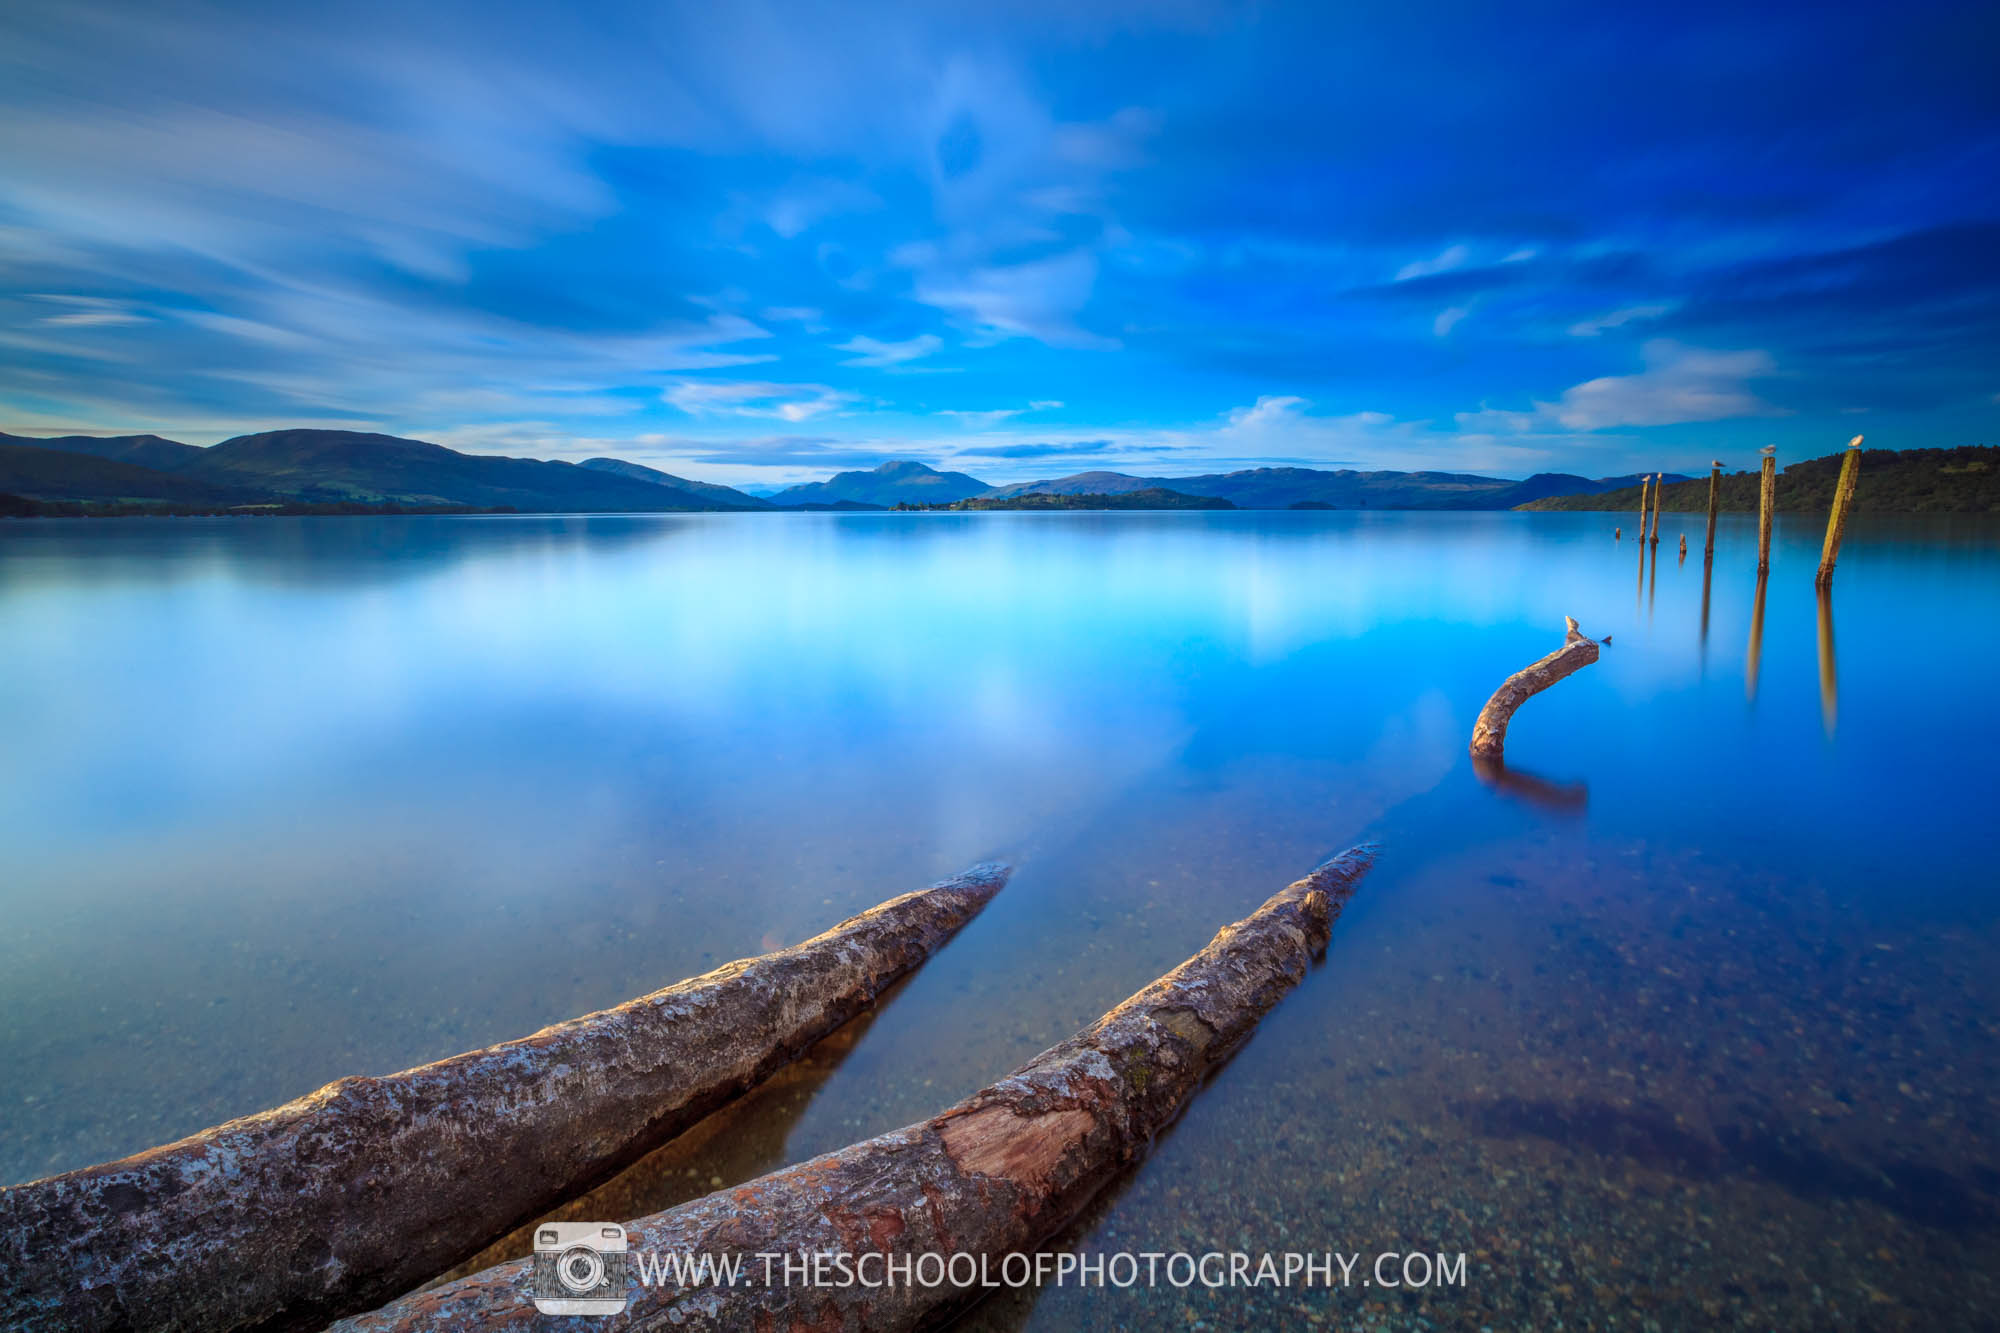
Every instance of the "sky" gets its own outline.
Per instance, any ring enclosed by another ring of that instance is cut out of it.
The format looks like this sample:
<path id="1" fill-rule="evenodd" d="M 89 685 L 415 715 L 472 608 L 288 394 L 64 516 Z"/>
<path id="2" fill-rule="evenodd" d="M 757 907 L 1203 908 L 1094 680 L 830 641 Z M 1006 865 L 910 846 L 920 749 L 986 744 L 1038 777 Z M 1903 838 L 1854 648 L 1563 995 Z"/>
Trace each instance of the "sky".
<path id="1" fill-rule="evenodd" d="M 293 425 L 382 430 L 473 451 L 570 460 L 610 453 L 698 479 L 772 486 L 905 457 L 1002 483 L 1094 469 L 1177 476 L 1265 464 L 1594 475 L 1752 465 L 1763 443 L 1791 460 L 1836 452 L 1854 433 L 1887 448 L 2000 442 L 2000 19 L 1989 4 L 1638 7 L 1602 4 L 839 3 L 145 3 L 9 0 L 0 24 L 0 430 L 27 434 L 155 432 L 194 443 Z"/>

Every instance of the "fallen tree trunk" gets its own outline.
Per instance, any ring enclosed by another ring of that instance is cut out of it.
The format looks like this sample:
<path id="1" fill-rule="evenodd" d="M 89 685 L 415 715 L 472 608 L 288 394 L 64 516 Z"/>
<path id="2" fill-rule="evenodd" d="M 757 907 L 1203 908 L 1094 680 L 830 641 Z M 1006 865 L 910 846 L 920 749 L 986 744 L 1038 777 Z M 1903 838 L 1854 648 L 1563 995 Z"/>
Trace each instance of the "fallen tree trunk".
<path id="1" fill-rule="evenodd" d="M 983 866 L 885 903 L 793 948 L 737 962 L 624 1004 L 509 1042 L 382 1078 L 344 1078 L 307 1097 L 126 1159 L 0 1191 L 0 1327 L 30 1329 L 274 1330 L 312 1328 L 402 1294 L 579 1191 L 592 1187 L 766 1077 L 871 1003 L 884 988 L 928 958 L 1005 884 L 1007 867 Z"/>
<path id="2" fill-rule="evenodd" d="M 1600 644 L 1582 635 L 1576 619 L 1566 616 L 1566 636 L 1562 647 L 1507 678 L 1482 709 L 1476 720 L 1469 749 L 1476 759 L 1502 760 L 1507 728 L 1514 713 L 1527 699 L 1599 659 Z"/>
<path id="3" fill-rule="evenodd" d="M 1251 1034 L 1260 1017 L 1301 980 L 1329 939 L 1332 923 L 1374 856 L 1372 846 L 1348 851 L 1276 895 L 1246 919 L 1221 931 L 1202 952 L 1114 1009 L 1091 1027 L 932 1119 L 629 1223 L 630 1254 L 624 1312 L 592 1323 L 592 1329 L 742 1329 L 903 1330 L 937 1325 L 985 1293 L 974 1272 L 997 1276 L 1063 1229 L 1101 1189 L 1146 1153 L 1209 1075 Z M 522 1259 L 422 1292 L 337 1326 L 344 1333 L 447 1333 L 537 1326 L 532 1262 Z M 740 1261 L 750 1281 L 727 1285 L 642 1273 L 652 1259 L 681 1255 Z M 800 1271 L 787 1280 L 782 1261 L 841 1254 L 869 1284 L 812 1283 Z"/>

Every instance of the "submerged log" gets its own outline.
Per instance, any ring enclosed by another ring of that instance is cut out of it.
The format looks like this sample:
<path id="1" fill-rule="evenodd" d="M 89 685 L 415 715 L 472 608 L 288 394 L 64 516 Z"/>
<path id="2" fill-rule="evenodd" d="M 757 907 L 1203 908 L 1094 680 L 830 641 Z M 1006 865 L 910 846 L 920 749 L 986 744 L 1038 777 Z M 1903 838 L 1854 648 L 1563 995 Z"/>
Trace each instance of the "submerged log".
<path id="1" fill-rule="evenodd" d="M 1600 644 L 1582 635 L 1575 618 L 1565 617 L 1566 637 L 1562 647 L 1507 678 L 1486 704 L 1476 720 L 1470 745 L 1471 754 L 1477 759 L 1498 760 L 1503 758 L 1507 727 L 1515 711 L 1529 698 L 1599 658 Z"/>
<path id="2" fill-rule="evenodd" d="M 599 1183 L 794 1059 L 935 952 L 1006 883 L 1007 867 L 985 865 L 871 909 L 798 946 L 734 963 L 624 1004 L 516 1040 L 381 1078 L 346 1078 L 304 1098 L 125 1159 L 0 1191 L 0 1327 L 31 1329 L 277 1330 L 314 1327 L 402 1294 L 575 1193 Z"/>
<path id="3" fill-rule="evenodd" d="M 931 1119 L 627 1224 L 630 1248 L 651 1256 L 705 1255 L 741 1265 L 749 1280 L 732 1286 L 641 1274 L 628 1261 L 625 1312 L 592 1323 L 592 1329 L 782 1329 L 899 1330 L 936 1326 L 985 1293 L 974 1273 L 997 1275 L 1060 1232 L 1100 1190 L 1146 1153 L 1210 1074 L 1251 1034 L 1261 1016 L 1300 981 L 1329 941 L 1332 923 L 1375 855 L 1372 846 L 1344 852 L 1217 935 L 1208 947 L 1077 1035 Z M 439 1333 L 538 1326 L 532 1264 L 521 1259 L 407 1298 L 337 1326 L 346 1333 Z M 782 1267 L 811 1255 L 842 1255 L 871 1285 L 818 1285 Z"/>

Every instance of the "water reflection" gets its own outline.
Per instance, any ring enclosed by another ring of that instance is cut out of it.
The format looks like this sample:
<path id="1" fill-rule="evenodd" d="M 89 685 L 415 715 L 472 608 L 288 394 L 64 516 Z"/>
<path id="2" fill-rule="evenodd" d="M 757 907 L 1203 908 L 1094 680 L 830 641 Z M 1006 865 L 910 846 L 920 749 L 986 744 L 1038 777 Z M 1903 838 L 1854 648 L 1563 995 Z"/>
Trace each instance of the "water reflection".
<path id="1" fill-rule="evenodd" d="M 1838 710 L 1838 686 L 1834 636 L 1831 587 L 1826 584 L 1816 587 L 1817 615 L 1817 648 L 1822 718 L 1825 733 L 1829 740 L 1835 736 Z"/>
<path id="2" fill-rule="evenodd" d="M 1648 622 L 1652 620 L 1657 594 L 1657 537 L 1650 544 L 1650 552 L 1647 604 Z"/>
<path id="3" fill-rule="evenodd" d="M 1857 518 L 1841 568 L 1849 711 L 1837 745 L 1825 744 L 1806 579 L 1822 534 L 1781 517 L 1773 549 L 1781 596 L 1739 582 L 1756 557 L 1756 516 L 1724 516 L 1700 587 L 1670 568 L 1647 616 L 1645 547 L 1634 604 L 1592 514 L 729 515 L 570 521 L 556 518 L 0 525 L 0 719 L 11 761 L 1 767 L 0 1178 L 13 1181 L 134 1151 L 358 1073 L 379 1073 L 529 1031 L 786 941 L 990 854 L 1018 864 L 1016 879 L 810 1089 L 789 1084 L 666 1159 L 627 1212 L 916 1121 L 1018 1065 L 1147 983 L 1332 850 L 1378 834 L 1384 860 L 1344 916 L 1331 960 L 1281 1006 L 1105 1211 L 1090 1243 L 1123 1249 L 1397 1248 L 1409 1236 L 1490 1252 L 1435 1323 L 1552 1326 L 1546 1257 L 1595 1268 L 1574 1283 L 1575 1326 L 1708 1326 L 1678 1293 L 1722 1292 L 1741 1253 L 1779 1253 L 1787 1289 L 1751 1285 L 1723 1317 L 1766 1328 L 1817 1284 L 1844 1310 L 1874 1310 L 1861 1278 L 1920 1316 L 1946 1300 L 1936 1275 L 1996 1272 L 1994 1233 L 1932 1226 L 1999 1161 L 2000 1031 L 2000 943 L 1985 836 L 2000 718 L 1985 700 L 2000 615 L 2000 524 Z M 1476 773 L 1464 750 L 1474 713 L 1505 674 L 1543 655 L 1567 613 L 1619 648 L 1527 705 L 1509 730 L 1509 769 Z M 1039 1328 L 1189 1325 L 1225 1309 L 1191 1294 L 1047 1291 L 1018 1320 Z M 1878 1194 L 1812 1195 L 1804 1163 L 1907 1163 L 1917 1125 L 1927 1145 L 1887 1213 Z M 1295 1325 L 1296 1293 L 1230 1293 L 1241 1326 Z M 1734 1126 L 1784 1143 L 1738 1159 L 1716 1135 Z M 1363 1323 L 1355 1297 L 1312 1299 L 1330 1327 Z M 1900 648 L 1911 622 L 1936 640 L 1914 659 Z M 1715 1243 L 1689 1258 L 1689 1208 Z M 1663 1125 L 1714 1141 L 1688 1157 Z"/>
<path id="4" fill-rule="evenodd" d="M 1588 785 L 1581 781 L 1561 781 L 1547 778 L 1529 771 L 1510 767 L 1502 760 L 1493 760 L 1475 756 L 1472 761 L 1475 775 L 1490 789 L 1522 801 L 1545 812 L 1561 815 L 1580 815 L 1588 809 Z"/>
<path id="5" fill-rule="evenodd" d="M 1708 642 L 1712 596 L 1713 555 L 1712 550 L 1704 557 L 1700 612 L 1700 660 L 1705 673 L 1708 651 Z"/>
<path id="6" fill-rule="evenodd" d="M 1757 697 L 1762 655 L 1768 571 L 1760 568 L 1757 577 L 1745 664 L 1746 694 L 1748 701 L 1754 704 Z"/>

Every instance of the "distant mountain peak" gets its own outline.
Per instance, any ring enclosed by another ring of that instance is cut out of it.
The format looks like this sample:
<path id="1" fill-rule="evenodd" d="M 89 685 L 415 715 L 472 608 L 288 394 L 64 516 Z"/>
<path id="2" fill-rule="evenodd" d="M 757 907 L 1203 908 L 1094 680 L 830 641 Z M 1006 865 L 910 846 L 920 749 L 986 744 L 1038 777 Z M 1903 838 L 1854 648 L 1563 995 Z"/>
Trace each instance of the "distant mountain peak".
<path id="1" fill-rule="evenodd" d="M 871 469 L 841 472 L 826 481 L 792 486 L 769 497 L 775 505 L 832 504 L 844 501 L 887 507 L 900 502 L 927 503 L 947 503 L 983 494 L 991 489 L 988 484 L 964 473 L 940 471 L 915 460 L 888 460 Z"/>

